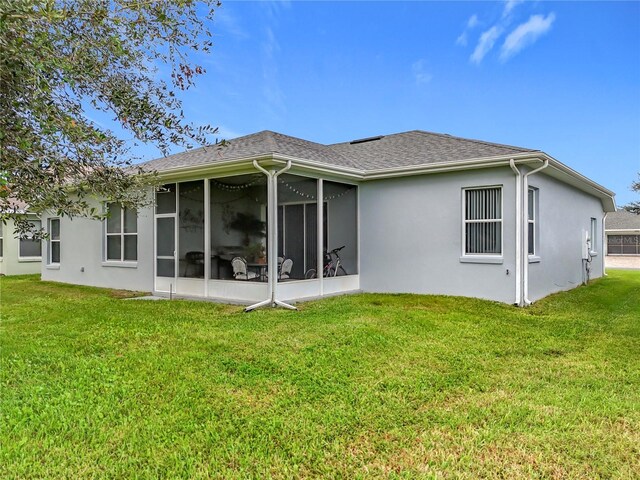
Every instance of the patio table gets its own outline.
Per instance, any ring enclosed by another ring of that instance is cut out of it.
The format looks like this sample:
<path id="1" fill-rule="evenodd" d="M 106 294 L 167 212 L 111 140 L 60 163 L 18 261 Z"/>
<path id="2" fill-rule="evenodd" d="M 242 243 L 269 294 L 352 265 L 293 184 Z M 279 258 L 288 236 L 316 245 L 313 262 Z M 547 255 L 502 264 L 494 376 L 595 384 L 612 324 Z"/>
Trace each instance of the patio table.
<path id="1" fill-rule="evenodd" d="M 247 263 L 247 269 L 248 269 L 252 270 L 258 274 L 258 279 L 259 277 L 260 281 L 265 281 L 267 277 L 267 273 L 268 265 L 267 263 Z"/>

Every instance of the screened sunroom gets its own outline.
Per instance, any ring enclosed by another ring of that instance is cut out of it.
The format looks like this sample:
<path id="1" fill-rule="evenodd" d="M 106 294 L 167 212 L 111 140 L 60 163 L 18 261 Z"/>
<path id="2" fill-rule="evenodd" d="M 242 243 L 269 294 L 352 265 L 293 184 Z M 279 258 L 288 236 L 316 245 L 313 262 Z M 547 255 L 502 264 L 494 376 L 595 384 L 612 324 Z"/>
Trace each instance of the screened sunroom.
<path id="1" fill-rule="evenodd" d="M 258 164 L 255 171 L 241 174 L 167 183 L 156 192 L 155 213 L 155 291 L 186 296 L 200 296 L 241 302 L 282 301 L 316 297 L 359 289 L 358 222 L 358 188 L 356 184 L 306 176 L 300 173 L 264 170 Z"/>

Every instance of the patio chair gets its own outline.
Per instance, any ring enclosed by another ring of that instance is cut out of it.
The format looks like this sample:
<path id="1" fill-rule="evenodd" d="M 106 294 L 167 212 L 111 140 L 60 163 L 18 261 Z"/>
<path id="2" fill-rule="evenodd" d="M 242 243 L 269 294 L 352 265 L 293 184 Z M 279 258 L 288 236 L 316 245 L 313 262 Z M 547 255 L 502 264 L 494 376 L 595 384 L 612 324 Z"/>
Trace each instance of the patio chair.
<path id="1" fill-rule="evenodd" d="M 204 252 L 200 251 L 190 251 L 185 254 L 185 259 L 186 263 L 184 271 L 184 277 L 204 277 Z M 189 271 L 191 271 L 191 275 L 187 275 Z"/>
<path id="2" fill-rule="evenodd" d="M 236 280 L 250 280 L 255 279 L 259 276 L 255 272 L 247 271 L 247 264 L 245 259 L 241 257 L 234 257 L 231 262 L 233 270 L 233 275 Z"/>
<path id="3" fill-rule="evenodd" d="M 280 269 L 280 273 L 279 278 L 282 279 L 289 279 L 290 277 L 291 272 L 293 264 L 293 260 L 289 258 L 283 261 Z"/>

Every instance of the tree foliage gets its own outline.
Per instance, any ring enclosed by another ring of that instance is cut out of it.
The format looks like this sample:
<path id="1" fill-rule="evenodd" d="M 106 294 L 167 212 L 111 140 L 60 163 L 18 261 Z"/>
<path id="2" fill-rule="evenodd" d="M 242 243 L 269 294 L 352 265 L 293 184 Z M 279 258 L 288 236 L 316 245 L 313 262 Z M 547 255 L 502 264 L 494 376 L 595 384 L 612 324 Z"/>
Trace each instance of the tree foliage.
<path id="1" fill-rule="evenodd" d="M 141 205 L 154 175 L 131 175 L 136 171 L 131 148 L 139 142 L 154 144 L 166 154 L 172 145 L 189 147 L 205 144 L 216 130 L 209 126 L 195 127 L 184 120 L 177 91 L 188 89 L 204 70 L 193 62 L 194 52 L 208 52 L 212 46 L 208 24 L 220 2 L 213 0 L 0 0 L 0 219 L 15 218 L 20 229 L 27 229 L 24 217 L 15 209 L 18 202 L 26 203 L 32 212 L 52 211 L 59 215 L 101 215 L 90 207 L 89 198 L 110 199 L 131 206 Z M 128 141 L 89 117 L 92 110 L 108 113 L 130 137 Z M 164 81 L 158 73 L 158 66 L 171 69 L 171 80 Z"/>
<path id="2" fill-rule="evenodd" d="M 631 202 L 623 207 L 626 210 L 634 213 L 640 215 L 640 201 Z M 631 190 L 640 193 L 640 171 L 638 174 L 638 179 L 633 182 L 631 186 Z"/>

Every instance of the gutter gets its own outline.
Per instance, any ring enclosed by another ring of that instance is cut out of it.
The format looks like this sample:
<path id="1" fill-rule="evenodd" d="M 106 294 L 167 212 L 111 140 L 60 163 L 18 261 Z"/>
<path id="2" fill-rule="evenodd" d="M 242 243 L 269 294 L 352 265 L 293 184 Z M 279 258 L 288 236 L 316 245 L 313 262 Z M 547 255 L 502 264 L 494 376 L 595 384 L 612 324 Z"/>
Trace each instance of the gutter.
<path id="1" fill-rule="evenodd" d="M 611 197 L 615 196 L 615 193 L 609 190 L 562 163 L 550 156 L 542 152 L 541 158 L 548 160 L 551 167 L 576 179 L 592 188 L 594 190 Z"/>
<path id="2" fill-rule="evenodd" d="M 190 166 L 182 166 L 165 169 L 158 172 L 159 178 L 170 178 L 181 175 L 200 175 L 206 172 L 215 173 L 235 168 L 251 167 L 255 161 L 267 162 L 271 161 L 275 164 L 285 165 L 289 162 L 295 163 L 295 167 L 304 167 L 320 173 L 330 173 L 352 178 L 356 180 L 370 180 L 412 175 L 461 170 L 482 167 L 492 167 L 503 166 L 509 163 L 509 159 L 539 161 L 539 151 L 534 154 L 528 153 L 506 158 L 502 156 L 477 158 L 461 161 L 450 161 L 433 163 L 428 165 L 415 165 L 399 167 L 366 170 L 358 168 L 335 165 L 283 155 L 277 153 L 256 155 L 247 157 L 240 157 L 219 162 Z"/>
<path id="3" fill-rule="evenodd" d="M 509 165 L 511 160 L 526 161 L 528 160 L 533 161 L 539 160 L 541 152 L 534 151 L 507 157 L 503 156 L 485 157 L 474 158 L 461 161 L 449 161 L 426 164 L 368 170 L 363 170 L 363 179 L 369 180 L 412 175 L 471 169 L 482 167 L 496 167 Z"/>
<path id="4" fill-rule="evenodd" d="M 545 161 L 560 177 L 564 181 L 592 195 L 599 197 L 603 203 L 608 202 L 604 209 L 613 211 L 615 207 L 614 193 L 568 167 L 541 151 L 531 151 L 507 157 L 503 156 L 476 158 L 463 161 L 433 163 L 428 165 L 419 165 L 365 170 L 358 168 L 333 165 L 321 162 L 293 157 L 277 153 L 260 154 L 247 157 L 238 157 L 213 164 L 209 163 L 193 166 L 184 166 L 171 168 L 158 172 L 158 177 L 166 181 L 174 180 L 180 177 L 189 178 L 198 176 L 207 178 L 239 170 L 244 168 L 253 170 L 252 166 L 254 161 L 275 165 L 285 165 L 290 161 L 295 167 L 322 175 L 331 175 L 337 178 L 349 179 L 353 181 L 363 181 L 402 177 L 407 176 L 460 171 L 471 169 L 510 166 L 512 160 L 518 164 Z"/>
<path id="5" fill-rule="evenodd" d="M 364 176 L 364 171 L 360 169 L 329 164 L 301 159 L 294 157 L 274 153 L 270 154 L 263 154 L 246 157 L 239 157 L 215 163 L 205 163 L 193 166 L 182 166 L 165 169 L 157 173 L 160 178 L 171 178 L 175 176 L 184 175 L 194 176 L 209 173 L 215 174 L 238 168 L 255 166 L 255 161 L 268 162 L 274 165 L 285 165 L 290 162 L 295 162 L 296 166 L 301 166 L 306 167 L 310 170 L 323 173 L 328 172 L 349 177 L 354 179 L 361 180 Z"/>
<path id="6" fill-rule="evenodd" d="M 601 267 L 602 267 L 603 276 L 607 277 L 605 256 L 608 254 L 607 231 L 605 229 L 608 212 L 604 212 L 602 220 L 601 240 L 602 250 L 602 263 Z"/>

